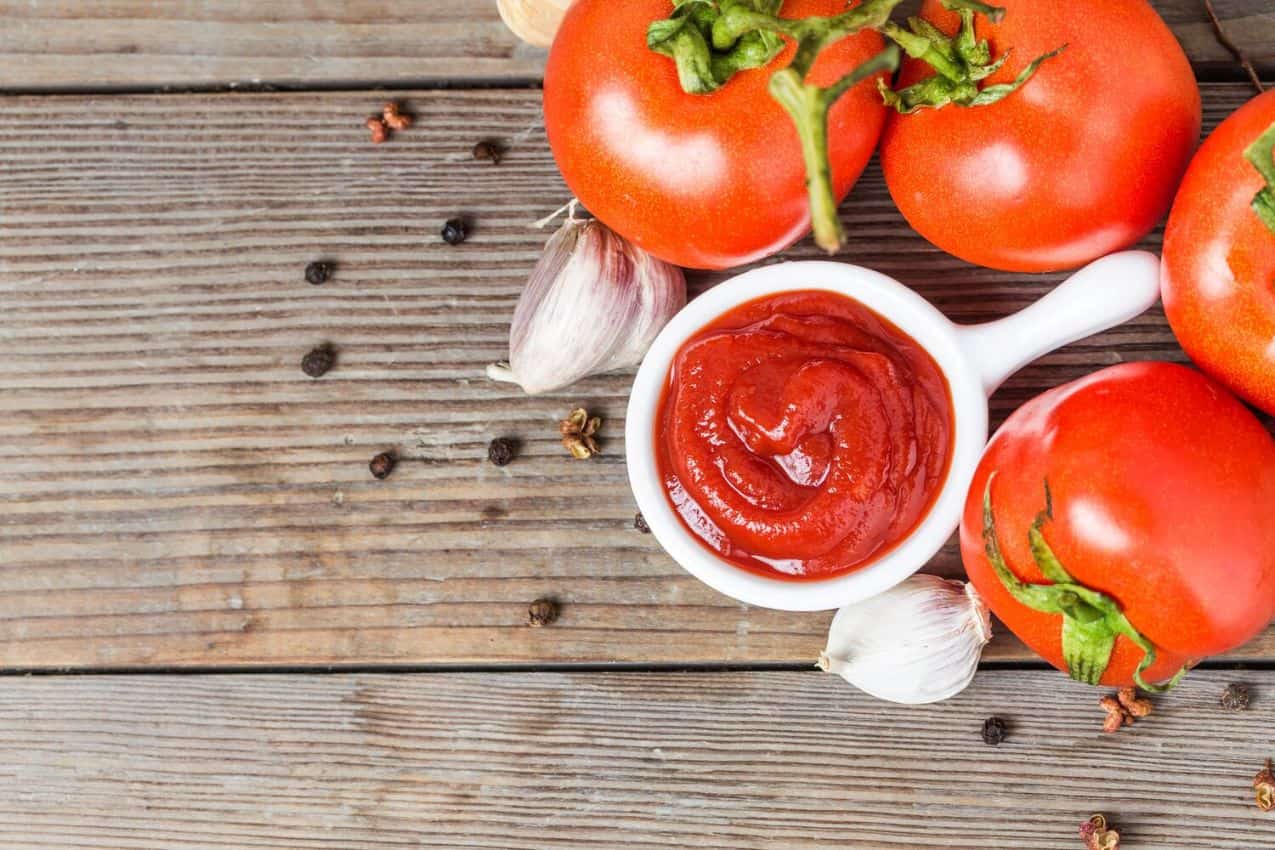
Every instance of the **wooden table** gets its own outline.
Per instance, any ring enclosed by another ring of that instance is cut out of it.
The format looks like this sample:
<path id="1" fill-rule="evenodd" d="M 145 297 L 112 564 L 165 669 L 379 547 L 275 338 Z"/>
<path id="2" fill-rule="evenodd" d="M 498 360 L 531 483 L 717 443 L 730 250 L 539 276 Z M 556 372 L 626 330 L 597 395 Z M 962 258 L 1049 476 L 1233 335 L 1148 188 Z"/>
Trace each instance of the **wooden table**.
<path id="1" fill-rule="evenodd" d="M 875 702 L 812 668 L 830 617 L 748 609 L 702 587 L 637 530 L 623 466 L 622 416 L 630 375 L 592 378 L 561 394 L 535 399 L 483 378 L 483 366 L 505 352 L 508 318 L 546 234 L 529 226 L 568 198 L 546 146 L 536 85 L 544 54 L 515 43 L 488 2 L 384 0 L 253 2 L 0 1 L 0 272 L 0 665 L 10 674 L 0 682 L 0 847 L 24 848 L 754 847 L 1078 848 L 1077 823 L 1101 809 L 1125 827 L 1127 848 L 1275 847 L 1275 820 L 1251 805 L 1250 779 L 1275 746 L 1275 631 L 1194 673 L 1139 726 L 1104 737 L 1095 692 L 1045 669 L 1001 629 L 973 688 L 947 704 L 910 710 Z M 1059 281 L 980 271 L 935 251 L 903 224 L 874 165 L 844 207 L 849 259 L 899 276 L 957 320 L 985 320 L 1025 306 Z M 1183 359 L 1159 312 L 1049 356 L 1014 378 L 993 400 L 996 420 L 1044 389 L 1122 359 Z M 1194 0 L 1156 0 L 1200 71 L 1209 128 L 1252 94 Z M 1268 77 L 1275 74 L 1275 15 L 1268 0 L 1216 0 L 1227 31 Z M 567 462 L 556 439 L 556 420 L 578 401 L 606 417 L 604 455 L 588 463 Z M 361 120 L 391 96 L 411 107 L 419 123 L 381 147 L 368 144 Z M 317 382 L 300 373 L 300 356 L 324 341 L 338 350 L 337 368 Z M 1254 685 L 1255 703 L 1247 714 L 1221 714 L 1216 698 L 1231 680 Z M 544 595 L 560 601 L 562 618 L 548 628 L 527 628 L 527 604 Z M 455 248 L 437 238 L 442 221 L 457 214 L 473 220 L 472 238 Z M 493 436 L 521 441 L 516 463 L 496 469 L 484 457 Z M 1009 719 L 1010 740 L 987 748 L 978 731 L 990 713 Z M 491 137 L 508 148 L 500 166 L 472 161 L 470 146 Z M 403 459 L 391 479 L 372 480 L 368 459 L 391 448 Z M 337 263 L 331 283 L 307 286 L 304 265 L 322 257 Z M 952 545 L 928 569 L 960 574 Z M 722 276 L 694 275 L 696 292 Z"/>

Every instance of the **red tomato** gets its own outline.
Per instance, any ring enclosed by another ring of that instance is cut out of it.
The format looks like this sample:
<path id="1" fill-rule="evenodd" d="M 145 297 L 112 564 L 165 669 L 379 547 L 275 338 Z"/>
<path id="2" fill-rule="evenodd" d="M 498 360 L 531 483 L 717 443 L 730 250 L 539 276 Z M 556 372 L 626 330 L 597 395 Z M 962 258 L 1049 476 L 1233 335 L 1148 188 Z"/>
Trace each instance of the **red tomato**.
<path id="1" fill-rule="evenodd" d="M 1267 184 L 1244 156 L 1244 150 L 1275 122 L 1275 91 L 1268 91 L 1242 107 L 1215 130 L 1191 163 L 1174 205 L 1165 234 L 1162 288 L 1167 318 L 1184 349 L 1200 367 L 1264 410 L 1275 415 L 1275 237 L 1251 208 L 1254 196 Z"/>
<path id="2" fill-rule="evenodd" d="M 967 501 L 960 534 L 963 561 L 972 582 L 1005 625 L 1046 660 L 1065 671 L 1061 615 L 1028 608 L 1010 593 L 993 568 L 984 543 L 984 496 L 991 477 L 990 500 L 998 540 L 1009 570 L 1025 583 L 1048 584 L 1029 546 L 1029 530 L 1046 505 L 1046 481 L 1052 497 L 1052 518 L 1045 518 L 1039 530 L 1063 567 L 1078 584 L 1111 597 L 1135 629 L 1158 649 L 1158 660 L 1145 677 L 1151 681 L 1167 679 L 1184 664 L 1233 649 L 1257 635 L 1275 615 L 1275 526 L 1270 517 L 1275 500 L 1275 441 L 1254 415 L 1215 381 L 1186 367 L 1164 363 L 1132 363 L 1109 368 L 1040 395 L 1012 415 L 995 435 L 979 467 Z M 1125 637 L 1119 637 L 1101 683 L 1112 686 L 1129 685 L 1144 652 Z"/>
<path id="3" fill-rule="evenodd" d="M 692 95 L 681 90 L 674 61 L 646 48 L 646 30 L 653 21 L 669 17 L 674 7 L 668 0 L 579 0 L 570 9 L 555 38 L 545 72 L 544 107 L 549 144 L 569 188 L 591 213 L 638 246 L 675 265 L 698 268 L 725 268 L 754 261 L 784 249 L 809 231 L 810 215 L 803 154 L 791 119 L 766 88 L 772 71 L 787 66 L 794 50 L 791 44 L 766 68 L 742 72 L 712 94 Z M 871 157 L 886 117 L 872 78 L 844 95 L 829 113 L 830 158 L 836 199 L 844 199 Z M 884 49 L 883 40 L 875 31 L 864 31 L 829 46 L 813 66 L 810 80 L 827 86 Z M 785 0 L 781 14 L 792 19 L 845 12 L 845 0 Z"/>
<path id="4" fill-rule="evenodd" d="M 995 57 L 1013 49 L 1003 67 L 986 84 L 1010 83 L 1033 59 L 1066 44 L 1064 52 L 1046 62 L 1020 90 L 989 106 L 945 108 L 891 116 L 882 139 L 881 159 L 890 193 L 909 223 L 936 246 L 971 263 L 1005 270 L 1034 272 L 1072 268 L 1134 243 L 1152 228 L 1168 208 L 1200 134 L 1201 103 L 1191 66 L 1171 32 L 1145 0 L 1073 0 L 1043 3 L 1032 0 L 996 0 L 1008 12 L 999 25 L 978 16 L 977 34 L 989 40 Z M 936 0 L 925 0 L 921 15 L 952 34 L 960 21 Z M 907 85 L 933 73 L 926 64 L 912 59 L 904 64 L 900 84 Z"/>

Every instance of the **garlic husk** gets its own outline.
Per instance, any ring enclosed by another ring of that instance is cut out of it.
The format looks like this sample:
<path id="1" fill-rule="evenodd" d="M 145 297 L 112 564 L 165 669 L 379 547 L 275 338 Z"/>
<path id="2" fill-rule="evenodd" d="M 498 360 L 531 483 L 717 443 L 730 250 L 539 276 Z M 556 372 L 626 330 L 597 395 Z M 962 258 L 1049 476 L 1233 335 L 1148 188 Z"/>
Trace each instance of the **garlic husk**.
<path id="1" fill-rule="evenodd" d="M 818 662 L 821 669 L 836 674 L 876 698 L 902 704 L 925 704 L 945 700 L 963 691 L 974 678 L 984 645 L 992 638 L 988 608 L 972 585 L 928 575 L 914 575 L 885 593 L 838 611 L 830 628 L 827 647 Z"/>
<path id="2" fill-rule="evenodd" d="M 518 383 L 530 395 L 563 388 L 587 376 L 633 366 L 639 363 L 657 334 L 686 303 L 686 284 L 683 272 L 632 245 L 598 221 L 571 218 L 548 241 L 543 256 L 534 269 L 516 307 L 510 330 L 509 362 L 488 367 L 489 378 Z"/>
<path id="3" fill-rule="evenodd" d="M 498 11 L 507 26 L 521 39 L 534 46 L 541 47 L 550 46 L 563 17 L 574 0 L 497 0 Z"/>

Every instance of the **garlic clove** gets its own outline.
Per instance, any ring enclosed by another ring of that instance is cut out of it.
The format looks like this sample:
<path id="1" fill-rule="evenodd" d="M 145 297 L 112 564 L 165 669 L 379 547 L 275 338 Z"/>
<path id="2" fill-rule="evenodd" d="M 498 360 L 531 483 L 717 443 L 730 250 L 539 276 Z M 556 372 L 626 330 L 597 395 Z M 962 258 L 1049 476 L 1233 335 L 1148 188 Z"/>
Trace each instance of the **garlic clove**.
<path id="1" fill-rule="evenodd" d="M 925 704 L 945 700 L 965 690 L 975 675 L 983 648 L 991 638 L 990 616 L 986 605 L 972 585 L 927 575 L 916 575 L 878 596 L 838 610 L 831 625 L 827 645 L 818 662 L 821 669 L 836 674 L 876 698 L 903 704 Z"/>
<path id="2" fill-rule="evenodd" d="M 563 388 L 585 377 L 637 365 L 661 329 L 686 304 L 686 283 L 682 271 L 631 245 L 599 221 L 570 218 L 550 239 L 520 298 L 510 328 L 510 361 L 488 367 L 489 378 L 519 383 L 529 395 Z"/>
<path id="3" fill-rule="evenodd" d="M 536 47 L 549 47 L 565 13 L 574 0 L 497 0 L 498 11 L 507 26 L 522 40 Z"/>

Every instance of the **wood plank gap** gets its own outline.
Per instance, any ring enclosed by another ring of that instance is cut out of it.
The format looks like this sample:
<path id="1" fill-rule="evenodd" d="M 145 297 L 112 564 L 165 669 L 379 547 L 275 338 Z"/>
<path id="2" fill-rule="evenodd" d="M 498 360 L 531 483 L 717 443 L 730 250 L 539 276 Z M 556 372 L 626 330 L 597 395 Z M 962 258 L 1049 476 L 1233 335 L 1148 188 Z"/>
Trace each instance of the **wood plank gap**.
<path id="1" fill-rule="evenodd" d="M 520 42 L 501 21 L 494 3 L 475 3 L 464 0 L 347 0 L 338 4 L 313 0 L 276 0 L 267 4 L 246 4 L 232 0 L 174 0 L 165 4 L 135 0 L 0 0 L 0 86 L 31 92 L 81 86 L 103 91 L 110 85 L 152 91 L 164 86 L 194 91 L 203 86 L 269 86 L 276 91 L 292 85 L 315 91 L 315 86 L 388 83 L 402 85 L 440 80 L 509 82 L 540 77 L 547 52 Z M 1150 0 L 1200 74 L 1212 80 L 1236 72 L 1235 60 L 1217 38 L 1200 0 Z M 1214 0 L 1223 28 L 1251 59 L 1263 77 L 1275 71 L 1275 15 L 1268 0 Z M 906 0 L 895 13 L 898 20 L 918 10 L 919 0 Z"/>
<path id="2" fill-rule="evenodd" d="M 160 676 L 181 677 L 236 676 L 448 675 L 498 674 L 654 674 L 808 673 L 824 675 L 813 663 L 791 662 L 651 663 L 643 662 L 580 663 L 568 662 L 450 664 L 365 664 L 241 666 L 175 666 L 155 667 L 141 666 L 86 668 L 0 668 L 0 679 L 42 677 L 60 678 Z M 1217 658 L 1202 661 L 1194 670 L 1205 671 L 1258 672 L 1275 671 L 1275 660 L 1259 658 L 1237 660 Z M 1044 660 L 994 658 L 980 662 L 980 671 L 1046 672 L 1052 669 Z"/>
<path id="3" fill-rule="evenodd" d="M 400 80 L 360 79 L 296 83 L 278 82 L 236 82 L 203 84 L 99 85 L 5 86 L 0 80 L 0 97 L 16 97 L 29 96 L 54 97 L 119 96 L 141 95 L 156 96 L 213 94 L 334 93 L 363 93 L 381 91 L 444 91 L 465 90 L 480 91 L 503 90 L 520 91 L 542 88 L 543 80 L 539 77 L 486 79 L 477 77 L 425 77 Z M 1220 74 L 1217 79 L 1223 82 L 1247 81 L 1242 75 Z"/>
<path id="4" fill-rule="evenodd" d="M 45 97 L 121 96 L 138 95 L 163 96 L 233 93 L 237 94 L 308 93 L 361 93 L 383 91 L 438 91 L 461 90 L 487 91 L 500 90 L 523 91 L 543 88 L 543 80 L 539 77 L 493 79 L 460 77 L 456 78 L 425 77 L 405 80 L 370 79 L 296 83 L 283 82 L 194 84 L 7 86 L 0 82 L 0 97 L 40 96 Z M 1196 81 L 1203 83 L 1248 83 L 1249 79 L 1241 68 L 1222 65 L 1196 66 Z M 1268 88 L 1275 86 L 1275 76 L 1263 76 L 1263 85 Z"/>

